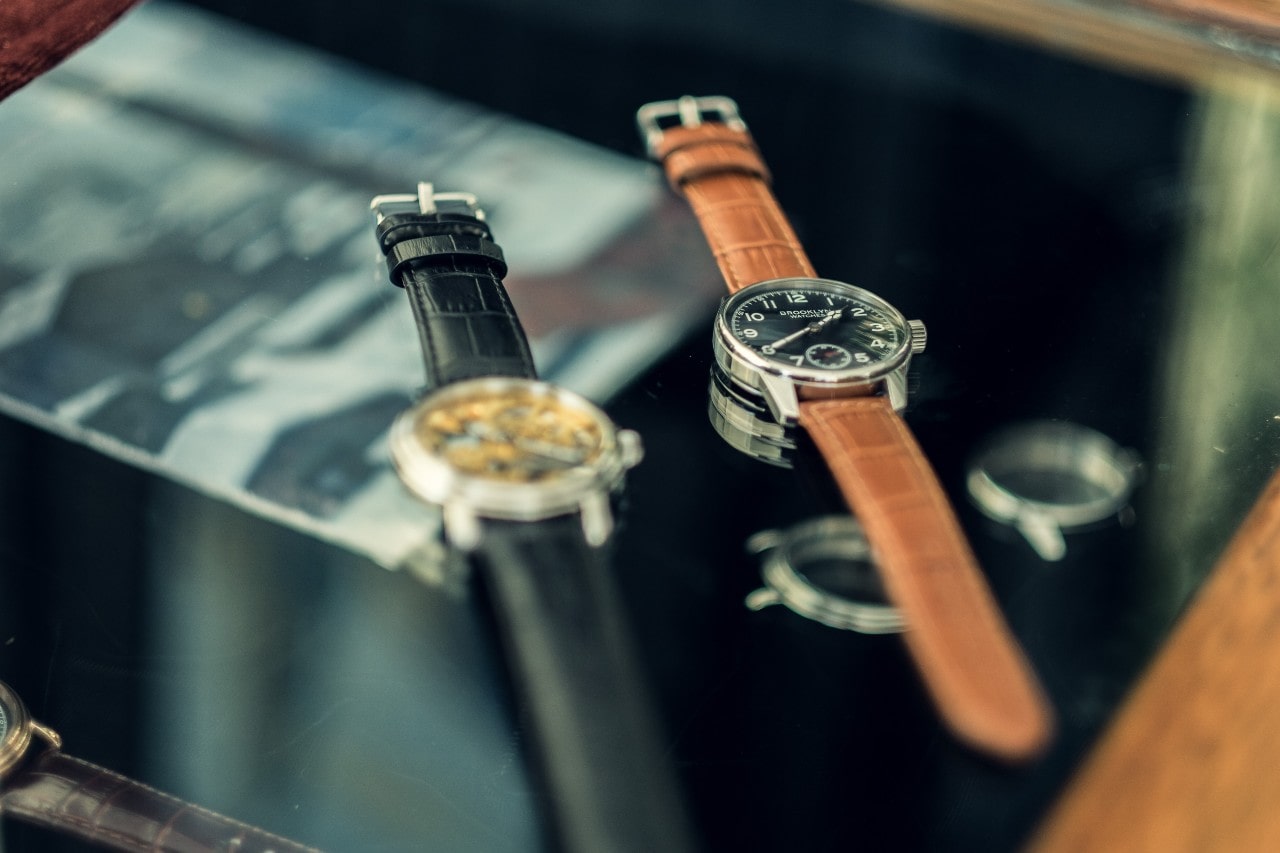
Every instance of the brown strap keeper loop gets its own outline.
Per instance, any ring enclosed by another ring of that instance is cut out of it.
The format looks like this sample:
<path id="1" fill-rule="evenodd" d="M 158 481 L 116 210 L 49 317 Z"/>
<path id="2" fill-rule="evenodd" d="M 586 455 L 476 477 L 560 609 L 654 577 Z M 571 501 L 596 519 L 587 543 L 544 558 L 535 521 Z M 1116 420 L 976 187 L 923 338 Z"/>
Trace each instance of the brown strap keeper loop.
<path id="1" fill-rule="evenodd" d="M 751 137 L 744 131 L 713 124 L 705 124 L 692 127 L 674 127 L 667 130 L 655 151 L 656 158 L 662 163 L 672 187 L 679 193 L 685 182 L 714 174 L 735 172 L 747 174 L 769 184 L 771 176 Z"/>

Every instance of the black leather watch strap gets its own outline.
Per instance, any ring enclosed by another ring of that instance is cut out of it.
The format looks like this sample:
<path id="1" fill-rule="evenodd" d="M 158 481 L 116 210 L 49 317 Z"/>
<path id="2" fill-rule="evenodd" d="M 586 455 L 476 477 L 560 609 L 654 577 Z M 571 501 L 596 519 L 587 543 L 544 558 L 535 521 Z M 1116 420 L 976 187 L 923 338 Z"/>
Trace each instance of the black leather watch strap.
<path id="1" fill-rule="evenodd" d="M 35 757 L 11 778 L 5 781 L 0 797 L 0 814 L 69 834 L 105 847 L 124 851 L 184 853 L 209 853 L 213 851 L 235 851 L 239 853 L 316 853 L 311 848 L 191 804 L 109 770 L 51 749 Z"/>
<path id="2" fill-rule="evenodd" d="M 534 523 L 484 520 L 484 536 L 474 556 L 477 572 L 487 591 L 505 645 L 512 674 L 537 745 L 536 760 L 545 776 L 559 844 L 567 852 L 623 851 L 681 853 L 694 849 L 676 778 L 637 663 L 605 550 L 587 546 L 576 514 Z"/>
<path id="3" fill-rule="evenodd" d="M 419 333 L 425 364 L 428 391 L 461 380 L 493 375 L 535 378 L 536 374 L 527 339 L 502 282 L 507 270 L 503 255 L 483 220 L 461 213 L 435 212 L 390 215 L 378 224 L 377 235 L 392 281 L 407 292 Z"/>

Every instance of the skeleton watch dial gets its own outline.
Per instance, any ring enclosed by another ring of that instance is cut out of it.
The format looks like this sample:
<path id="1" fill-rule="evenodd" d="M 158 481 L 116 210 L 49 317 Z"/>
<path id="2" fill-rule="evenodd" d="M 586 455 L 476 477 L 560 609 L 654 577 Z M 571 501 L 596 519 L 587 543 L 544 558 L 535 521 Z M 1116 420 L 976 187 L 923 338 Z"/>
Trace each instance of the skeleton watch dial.
<path id="1" fill-rule="evenodd" d="M 424 448 L 448 463 L 455 471 L 480 478 L 511 483 L 534 483 L 548 480 L 580 466 L 589 465 L 599 459 L 605 438 L 599 421 L 587 412 L 567 405 L 553 396 L 534 393 L 524 386 L 495 395 L 463 397 L 426 410 L 415 424 L 415 431 Z"/>
<path id="2" fill-rule="evenodd" d="M 425 502 L 443 507 L 451 539 L 464 547 L 478 538 L 475 517 L 533 521 L 580 510 L 589 542 L 599 544 L 610 528 L 608 495 L 620 486 L 625 473 L 643 455 L 637 434 L 617 428 L 599 408 L 578 395 L 545 382 L 509 377 L 489 377 L 455 383 L 432 393 L 397 419 L 390 437 L 393 460 L 404 483 Z"/>

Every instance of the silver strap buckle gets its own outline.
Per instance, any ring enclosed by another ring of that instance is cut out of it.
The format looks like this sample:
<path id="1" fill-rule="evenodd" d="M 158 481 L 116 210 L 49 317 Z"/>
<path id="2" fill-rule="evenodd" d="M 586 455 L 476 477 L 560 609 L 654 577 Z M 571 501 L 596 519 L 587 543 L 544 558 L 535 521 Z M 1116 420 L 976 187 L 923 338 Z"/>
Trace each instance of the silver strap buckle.
<path id="1" fill-rule="evenodd" d="M 688 127 L 698 126 L 711 117 L 728 127 L 738 130 L 746 130 L 746 125 L 740 117 L 736 102 L 726 96 L 711 96 L 697 97 L 686 95 L 676 100 L 654 102 L 643 105 L 637 112 L 636 121 L 649 155 L 653 156 L 666 128 L 677 124 Z"/>
<path id="2" fill-rule="evenodd" d="M 407 213 L 431 214 L 438 212 L 440 203 L 464 205 L 467 213 L 482 221 L 486 218 L 484 212 L 479 206 L 478 198 L 474 194 L 462 192 L 435 192 L 433 184 L 426 182 L 419 182 L 416 194 L 395 194 L 375 196 L 370 203 L 370 209 L 374 213 L 377 223 L 381 223 L 388 215 Z"/>

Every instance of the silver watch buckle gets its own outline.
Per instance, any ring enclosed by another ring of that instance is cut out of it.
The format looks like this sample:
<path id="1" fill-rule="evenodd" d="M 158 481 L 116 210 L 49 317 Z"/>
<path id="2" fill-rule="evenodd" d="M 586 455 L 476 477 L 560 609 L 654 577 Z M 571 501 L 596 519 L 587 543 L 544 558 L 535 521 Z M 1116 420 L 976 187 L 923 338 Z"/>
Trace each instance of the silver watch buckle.
<path id="1" fill-rule="evenodd" d="M 728 127 L 738 130 L 746 130 L 746 124 L 740 117 L 736 102 L 725 96 L 708 96 L 698 97 L 686 95 L 678 99 L 648 103 L 639 108 L 636 115 L 637 124 L 645 143 L 648 154 L 653 157 L 667 127 L 676 125 L 694 127 L 703 124 L 706 119 L 711 118 Z"/>
<path id="2" fill-rule="evenodd" d="M 471 193 L 461 192 L 435 192 L 433 183 L 419 182 L 416 194 L 392 194 L 375 196 L 369 204 L 378 225 L 389 215 L 408 213 L 433 214 L 439 211 L 439 203 L 459 203 L 465 206 L 469 214 L 482 221 L 486 219 L 484 211 L 480 208 L 477 196 Z"/>

